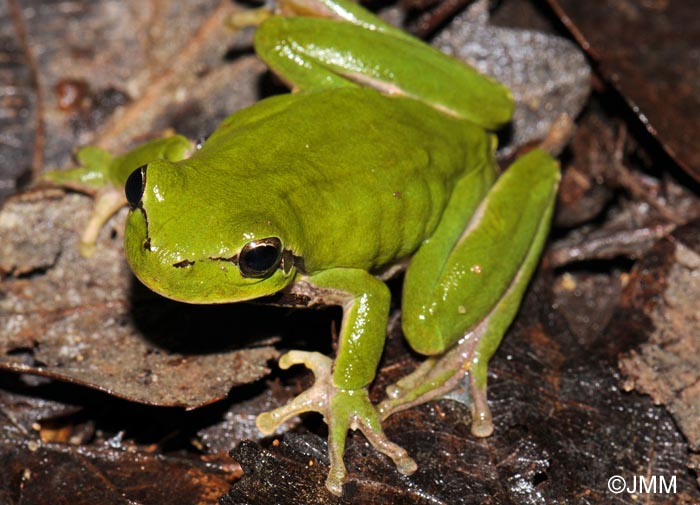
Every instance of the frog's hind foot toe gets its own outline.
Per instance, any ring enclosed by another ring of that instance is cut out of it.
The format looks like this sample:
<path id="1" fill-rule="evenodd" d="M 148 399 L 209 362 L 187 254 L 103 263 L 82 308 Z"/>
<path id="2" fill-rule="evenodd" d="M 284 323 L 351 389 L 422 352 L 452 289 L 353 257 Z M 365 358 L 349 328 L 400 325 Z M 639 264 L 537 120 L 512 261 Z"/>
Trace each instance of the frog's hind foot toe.
<path id="1" fill-rule="evenodd" d="M 471 405 L 472 417 L 471 431 L 474 436 L 481 438 L 489 437 L 494 432 L 494 426 L 491 411 L 488 405 L 487 399 L 486 388 L 485 384 L 481 386 L 477 385 L 477 382 L 472 374 L 470 377 L 471 385 L 472 407 Z"/>

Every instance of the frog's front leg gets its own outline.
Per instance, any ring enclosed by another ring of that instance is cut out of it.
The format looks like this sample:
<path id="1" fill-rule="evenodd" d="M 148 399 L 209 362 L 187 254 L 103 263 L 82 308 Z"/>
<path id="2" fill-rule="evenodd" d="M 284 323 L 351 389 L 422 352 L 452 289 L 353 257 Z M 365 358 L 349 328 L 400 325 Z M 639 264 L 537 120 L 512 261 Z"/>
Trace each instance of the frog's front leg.
<path id="1" fill-rule="evenodd" d="M 364 270 L 336 268 L 311 276 L 308 281 L 312 288 L 323 292 L 324 303 L 334 303 L 342 306 L 344 313 L 336 362 L 318 353 L 291 351 L 282 357 L 279 363 L 281 368 L 287 368 L 295 364 L 303 364 L 312 370 L 315 376 L 315 384 L 283 407 L 259 415 L 256 422 L 262 433 L 270 434 L 285 420 L 300 413 L 312 411 L 322 413 L 329 430 L 328 447 L 331 464 L 326 486 L 333 494 L 341 495 L 346 473 L 343 457 L 348 429 L 360 430 L 374 447 L 392 459 L 401 473 L 410 474 L 416 470 L 416 465 L 404 449 L 388 440 L 381 427 L 381 419 L 374 405 L 369 400 L 367 388 L 373 379 L 383 349 L 390 302 L 390 292 L 385 284 Z"/>
<path id="2" fill-rule="evenodd" d="M 67 170 L 51 170 L 42 174 L 41 180 L 53 184 L 93 196 L 95 201 L 89 221 L 84 227 L 80 242 L 80 253 L 85 257 L 91 256 L 94 252 L 98 234 L 110 217 L 128 203 L 124 193 L 124 186 L 129 175 L 136 169 L 152 161 L 160 159 L 178 161 L 188 157 L 192 150 L 192 143 L 186 138 L 180 135 L 170 135 L 143 144 L 120 156 L 113 156 L 109 152 L 95 146 L 87 146 L 80 149 L 76 156 L 79 167 Z"/>
<path id="3" fill-rule="evenodd" d="M 558 164 L 544 151 L 536 150 L 517 160 L 496 183 L 475 211 L 469 215 L 457 209 L 470 195 L 468 179 L 459 183 L 446 211 L 446 217 L 429 241 L 416 253 L 407 271 L 404 285 L 402 323 L 405 335 L 414 349 L 431 357 L 412 374 L 401 380 L 387 390 L 389 398 L 378 407 L 384 417 L 409 407 L 446 394 L 459 383 L 464 374 L 469 372 L 472 397 L 472 433 L 478 436 L 489 436 L 493 430 L 486 394 L 487 365 L 516 313 L 530 278 L 535 269 L 548 232 L 559 178 Z"/>

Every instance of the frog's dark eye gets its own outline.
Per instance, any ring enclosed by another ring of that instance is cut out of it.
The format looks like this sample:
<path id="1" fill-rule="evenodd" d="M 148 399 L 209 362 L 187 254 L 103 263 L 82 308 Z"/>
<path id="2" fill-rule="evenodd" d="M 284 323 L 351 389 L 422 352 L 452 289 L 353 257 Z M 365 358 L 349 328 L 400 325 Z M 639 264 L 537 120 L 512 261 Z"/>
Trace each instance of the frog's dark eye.
<path id="1" fill-rule="evenodd" d="M 239 255 L 238 264 L 241 273 L 243 277 L 255 278 L 266 277 L 279 266 L 281 259 L 282 243 L 277 237 L 271 237 L 247 243 L 242 249 Z"/>
<path id="2" fill-rule="evenodd" d="M 134 210 L 140 206 L 145 186 L 146 178 L 146 164 L 131 173 L 128 178 L 125 185 L 125 193 L 127 201 L 131 210 Z"/>

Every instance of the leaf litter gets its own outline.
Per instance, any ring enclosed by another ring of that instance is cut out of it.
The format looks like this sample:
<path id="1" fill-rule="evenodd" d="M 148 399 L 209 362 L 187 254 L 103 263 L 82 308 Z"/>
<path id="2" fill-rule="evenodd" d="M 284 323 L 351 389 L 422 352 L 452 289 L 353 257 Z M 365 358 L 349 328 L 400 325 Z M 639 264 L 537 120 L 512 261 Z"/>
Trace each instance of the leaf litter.
<path id="1" fill-rule="evenodd" d="M 591 132 L 563 159 L 572 184 L 560 195 L 570 223 L 554 232 L 560 260 L 544 265 L 529 292 L 520 315 L 491 364 L 490 398 L 497 428 L 494 436 L 480 441 L 469 435 L 469 408 L 446 399 L 391 416 L 386 423 L 388 435 L 415 455 L 421 469 L 411 478 L 401 476 L 357 434 L 350 436 L 346 460 L 351 473 L 344 498 L 331 497 L 323 487 L 327 465 L 323 423 L 314 415 L 290 423 L 286 432 L 262 440 L 253 425 L 254 413 L 279 405 L 309 384 L 308 374 L 273 370 L 273 381 L 260 382 L 279 349 L 298 346 L 329 352 L 331 326 L 338 323 L 338 311 L 298 313 L 252 306 L 192 307 L 160 299 L 140 286 L 127 270 L 120 247 L 123 213 L 111 221 L 100 237 L 98 261 L 77 257 L 76 239 L 91 203 L 83 196 L 43 189 L 13 197 L 0 212 L 0 309 L 2 368 L 39 375 L 0 376 L 9 396 L 1 409 L 2 459 L 12 465 L 0 486 L 7 503 L 40 503 L 43 496 L 52 496 L 52 503 L 79 503 L 84 495 L 93 503 L 214 503 L 238 479 L 219 503 L 361 503 L 547 503 L 569 497 L 579 503 L 627 503 L 627 495 L 612 497 L 605 486 L 610 475 L 640 473 L 678 476 L 676 503 L 696 503 L 700 498 L 694 478 L 682 469 L 700 464 L 689 450 L 693 432 L 684 414 L 694 401 L 692 384 L 655 399 L 669 405 L 670 413 L 644 395 L 624 393 L 620 386 L 633 384 L 655 396 L 654 379 L 624 379 L 616 369 L 618 355 L 642 343 L 652 326 L 638 325 L 640 301 L 630 304 L 629 286 L 644 282 L 624 258 L 654 258 L 653 240 L 677 227 L 659 208 L 690 216 L 696 197 L 683 191 L 684 180 L 657 174 L 655 152 L 646 153 L 633 131 L 621 157 L 632 168 L 625 178 L 588 168 L 615 165 L 600 160 L 601 149 L 617 156 Z M 146 11 L 129 2 L 72 2 L 61 12 L 54 5 L 27 1 L 24 12 L 33 46 L 53 49 L 39 52 L 40 88 L 47 97 L 54 97 L 54 85 L 70 77 L 89 83 L 80 106 L 59 111 L 58 100 L 49 99 L 38 111 L 48 131 L 47 165 L 63 165 L 72 147 L 89 141 L 123 149 L 172 127 L 193 137 L 208 133 L 221 117 L 256 100 L 259 89 L 277 89 L 261 74 L 263 67 L 245 48 L 247 34 L 228 47 L 214 18 L 229 8 L 228 2 L 193 2 L 180 11 L 155 1 Z M 383 387 L 418 363 L 394 325 L 372 396 L 379 400 Z M 596 95 L 583 120 L 594 118 L 592 130 L 615 137 L 618 105 L 604 90 Z M 602 249 L 590 248 L 588 258 L 576 257 L 570 252 L 586 243 L 597 222 L 611 217 L 618 219 Z M 77 13 L 85 36 L 111 34 L 116 44 L 103 53 L 99 39 L 70 39 L 63 46 L 53 43 Z M 205 406 L 193 412 L 142 406 L 104 395 L 91 396 L 83 385 L 149 405 Z M 106 54 L 100 65 L 126 65 L 115 73 L 79 72 L 96 54 Z M 661 234 L 633 245 L 614 237 L 651 230 L 663 226 Z M 124 24 L 140 35 L 129 53 L 117 35 Z M 583 70 L 575 65 L 559 82 L 583 82 Z M 46 410 L 26 406 L 41 395 L 56 404 Z M 76 66 L 61 47 L 81 56 Z M 79 384 L 45 383 L 45 376 Z M 665 503 L 666 496 L 648 496 L 652 503 Z M 225 453 L 231 448 L 244 473 Z M 13 393 L 15 378 L 19 377 L 22 393 Z M 546 45 L 531 53 L 534 58 L 550 49 Z M 654 355 L 642 346 L 637 355 Z M 545 94 L 526 101 L 550 100 Z M 651 282 L 663 286 L 662 274 Z"/>

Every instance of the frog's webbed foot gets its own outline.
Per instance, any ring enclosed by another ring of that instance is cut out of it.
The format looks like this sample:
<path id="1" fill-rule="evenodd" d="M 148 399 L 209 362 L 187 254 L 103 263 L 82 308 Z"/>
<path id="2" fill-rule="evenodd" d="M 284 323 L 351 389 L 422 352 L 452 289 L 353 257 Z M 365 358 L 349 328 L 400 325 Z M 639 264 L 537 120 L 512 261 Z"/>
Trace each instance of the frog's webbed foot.
<path id="1" fill-rule="evenodd" d="M 291 351 L 279 359 L 279 366 L 284 369 L 296 364 L 302 364 L 311 369 L 315 377 L 315 382 L 313 386 L 299 395 L 286 405 L 259 415 L 256 420 L 257 427 L 265 434 L 271 434 L 282 423 L 290 417 L 306 412 L 312 411 L 321 413 L 328 426 L 329 433 L 328 446 L 330 462 L 330 470 L 325 486 L 334 494 L 340 496 L 347 472 L 343 460 L 343 456 L 348 429 L 360 430 L 375 449 L 391 458 L 401 473 L 408 475 L 416 471 L 417 465 L 404 449 L 388 440 L 381 427 L 381 419 L 376 409 L 369 400 L 366 388 L 351 390 L 346 390 L 336 387 L 332 380 L 332 359 L 315 352 Z"/>
<path id="2" fill-rule="evenodd" d="M 386 388 L 387 398 L 377 408 L 383 420 L 395 413 L 444 396 L 459 386 L 467 373 L 470 387 L 472 418 L 471 433 L 478 437 L 486 437 L 491 435 L 494 428 L 486 394 L 486 364 L 474 356 L 478 339 L 472 334 L 468 334 L 456 346 L 440 357 L 429 357 L 411 373 Z"/>

